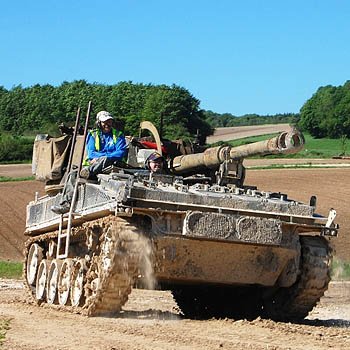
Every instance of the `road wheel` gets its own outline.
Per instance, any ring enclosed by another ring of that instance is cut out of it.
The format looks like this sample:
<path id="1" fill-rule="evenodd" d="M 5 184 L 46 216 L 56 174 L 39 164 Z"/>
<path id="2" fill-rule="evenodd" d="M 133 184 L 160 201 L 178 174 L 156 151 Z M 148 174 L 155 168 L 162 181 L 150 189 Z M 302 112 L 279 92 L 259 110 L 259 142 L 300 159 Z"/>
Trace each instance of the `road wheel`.
<path id="1" fill-rule="evenodd" d="M 72 275 L 70 293 L 70 299 L 71 305 L 75 307 L 80 306 L 84 304 L 84 293 L 85 271 L 85 260 L 83 259 L 79 259 L 74 263 L 72 271 Z"/>
<path id="2" fill-rule="evenodd" d="M 38 268 L 43 257 L 43 250 L 38 244 L 34 243 L 30 246 L 30 248 L 28 254 L 27 264 L 26 271 L 27 280 L 29 285 L 35 285 L 36 281 L 36 276 Z"/>
<path id="3" fill-rule="evenodd" d="M 63 262 L 60 270 L 58 282 L 58 301 L 60 305 L 65 305 L 69 303 L 70 303 L 69 294 L 70 294 L 71 282 L 73 266 L 73 260 L 69 258 L 68 258 L 63 261 Z"/>
<path id="4" fill-rule="evenodd" d="M 38 270 L 36 281 L 36 299 L 38 300 L 42 300 L 45 298 L 46 286 L 48 271 L 48 263 L 46 259 L 45 259 L 40 262 L 40 264 Z"/>
<path id="5" fill-rule="evenodd" d="M 55 259 L 54 258 L 51 262 L 49 269 L 48 274 L 46 289 L 46 296 L 48 304 L 57 304 L 58 302 L 58 282 L 62 261 Z"/>

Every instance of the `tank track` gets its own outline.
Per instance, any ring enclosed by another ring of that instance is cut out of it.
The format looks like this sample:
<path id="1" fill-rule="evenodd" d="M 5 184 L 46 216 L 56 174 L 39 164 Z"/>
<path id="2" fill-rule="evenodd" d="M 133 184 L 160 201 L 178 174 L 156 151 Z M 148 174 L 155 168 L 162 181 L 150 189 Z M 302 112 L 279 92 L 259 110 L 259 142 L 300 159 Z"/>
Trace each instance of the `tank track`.
<path id="1" fill-rule="evenodd" d="M 185 317 L 197 319 L 209 319 L 213 317 L 218 318 L 228 317 L 236 319 L 239 318 L 254 319 L 258 316 L 261 309 L 259 288 L 249 287 L 243 287 L 235 288 L 227 286 L 221 286 L 205 285 L 197 286 L 180 285 L 171 287 L 173 296 L 178 306 Z M 233 302 L 236 300 L 240 301 L 237 303 Z"/>
<path id="2" fill-rule="evenodd" d="M 240 287 L 236 289 L 222 286 L 171 286 L 173 296 L 184 316 L 192 318 L 203 319 L 214 317 L 227 317 L 252 319 L 260 315 L 269 318 L 280 321 L 292 321 L 304 319 L 314 307 L 327 290 L 330 279 L 330 264 L 332 257 L 332 251 L 325 237 L 311 236 L 300 237 L 301 247 L 301 259 L 300 274 L 295 284 L 288 288 L 280 288 L 271 295 L 271 289 L 268 289 L 263 298 L 263 290 Z"/>
<path id="3" fill-rule="evenodd" d="M 58 303 L 57 298 L 50 306 L 91 316 L 107 315 L 119 312 L 121 308 L 127 301 L 133 285 L 139 273 L 142 250 L 139 243 L 140 235 L 134 225 L 129 221 L 119 217 L 109 216 L 104 218 L 90 221 L 72 229 L 71 236 L 70 254 L 67 263 L 72 262 L 73 266 L 79 261 L 84 266 L 83 293 L 78 305 L 70 306 L 69 301 L 63 305 Z M 47 292 L 47 278 L 45 282 L 46 298 L 37 299 L 37 285 L 28 282 L 27 265 L 31 263 L 29 255 L 30 247 L 36 243 L 40 250 L 40 257 L 47 260 L 47 267 L 56 259 L 49 255 L 49 242 L 57 242 L 58 230 L 30 238 L 25 244 L 24 254 L 25 258 L 23 273 L 25 284 L 35 302 L 39 304 L 48 305 Z M 69 276 L 68 280 L 73 281 L 73 276 Z"/>
<path id="4" fill-rule="evenodd" d="M 281 288 L 271 297 L 264 300 L 264 316 L 279 321 L 294 321 L 304 319 L 308 314 L 316 305 L 327 289 L 330 279 L 330 265 L 332 258 L 332 250 L 328 242 L 324 237 L 314 236 L 304 236 L 300 238 L 301 246 L 301 272 L 296 283 L 288 288 Z"/>

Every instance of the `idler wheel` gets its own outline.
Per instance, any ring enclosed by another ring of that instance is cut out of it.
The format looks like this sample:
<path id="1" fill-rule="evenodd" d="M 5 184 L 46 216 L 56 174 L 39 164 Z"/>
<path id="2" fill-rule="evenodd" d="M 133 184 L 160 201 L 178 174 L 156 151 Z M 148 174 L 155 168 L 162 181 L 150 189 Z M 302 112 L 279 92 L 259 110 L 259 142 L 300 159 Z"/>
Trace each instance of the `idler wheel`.
<path id="1" fill-rule="evenodd" d="M 43 257 L 43 251 L 41 247 L 37 244 L 33 243 L 30 247 L 28 254 L 27 264 L 26 271 L 27 281 L 29 285 L 35 285 L 36 281 L 36 276 L 38 268 L 39 265 Z"/>
<path id="2" fill-rule="evenodd" d="M 48 263 L 46 259 L 45 259 L 40 262 L 40 264 L 38 270 L 36 281 L 36 299 L 39 300 L 43 300 L 45 296 L 47 279 L 48 271 Z"/>
<path id="3" fill-rule="evenodd" d="M 73 260 L 70 258 L 66 258 L 63 262 L 60 270 L 58 282 L 58 301 L 60 305 L 65 305 L 70 302 L 69 296 L 71 285 L 71 279 L 73 267 Z"/>

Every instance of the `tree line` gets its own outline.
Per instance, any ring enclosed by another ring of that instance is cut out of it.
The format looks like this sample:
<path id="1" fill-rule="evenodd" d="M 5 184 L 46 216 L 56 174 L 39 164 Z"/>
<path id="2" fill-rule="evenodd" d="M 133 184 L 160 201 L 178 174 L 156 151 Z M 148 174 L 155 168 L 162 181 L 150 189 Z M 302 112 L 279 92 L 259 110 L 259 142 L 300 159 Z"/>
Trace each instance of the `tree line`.
<path id="1" fill-rule="evenodd" d="M 8 90 L 0 86 L 0 133 L 8 132 L 12 135 L 34 134 L 39 132 L 54 133 L 59 123 L 73 124 L 78 106 L 86 107 L 89 100 L 93 101 L 93 115 L 100 110 L 108 110 L 125 125 L 125 133 L 137 136 L 140 120 L 150 120 L 159 128 L 163 118 L 163 137 L 171 139 L 182 138 L 194 138 L 198 130 L 203 139 L 217 127 L 229 127 L 247 125 L 286 123 L 297 125 L 303 130 L 308 132 L 315 137 L 325 137 L 338 138 L 344 136 L 350 137 L 350 80 L 342 86 L 335 87 L 330 85 L 319 88 L 315 94 L 302 106 L 300 113 L 287 113 L 271 115 L 248 114 L 238 117 L 229 113 L 221 114 L 200 109 L 200 101 L 184 88 L 177 86 L 135 84 L 131 82 L 121 82 L 115 85 L 91 84 L 83 80 L 64 82 L 59 86 L 43 85 L 38 84 L 25 88 L 20 85 Z"/>
<path id="2" fill-rule="evenodd" d="M 60 86 L 42 85 L 37 84 L 33 86 L 24 88 L 20 85 L 8 90 L 0 86 L 0 161 L 13 161 L 29 159 L 33 140 L 19 137 L 23 135 L 34 135 L 38 133 L 48 133 L 54 136 L 58 135 L 58 124 L 64 123 L 70 126 L 74 124 L 77 107 L 82 106 L 85 113 L 89 100 L 93 101 L 92 116 L 101 110 L 106 110 L 112 113 L 125 127 L 124 132 L 129 135 L 138 135 L 140 121 L 148 120 L 154 123 L 159 129 L 162 123 L 162 137 L 169 139 L 194 139 L 199 131 L 201 143 L 217 127 L 228 127 L 248 125 L 287 123 L 296 125 L 316 138 L 328 137 L 345 139 L 350 136 L 350 80 L 342 86 L 335 87 L 330 85 L 319 88 L 315 94 L 303 105 L 299 113 L 289 113 L 269 115 L 248 114 L 238 117 L 228 113 L 221 114 L 200 109 L 200 101 L 184 88 L 177 86 L 135 84 L 131 82 L 123 82 L 113 85 L 108 85 L 95 83 L 91 84 L 82 79 L 71 82 L 63 82 Z"/>
<path id="3" fill-rule="evenodd" d="M 14 135 L 30 134 L 41 132 L 45 133 L 58 131 L 58 124 L 63 123 L 70 125 L 74 124 L 77 107 L 80 106 L 86 109 L 90 99 L 93 103 L 92 116 L 101 110 L 107 110 L 125 125 L 125 133 L 131 135 L 138 135 L 140 121 L 147 120 L 152 122 L 159 128 L 163 118 L 163 137 L 172 139 L 183 138 L 194 138 L 198 130 L 203 139 L 212 132 L 212 128 L 205 120 L 203 112 L 199 107 L 200 102 L 183 87 L 176 86 L 135 84 L 131 82 L 121 82 L 115 85 L 91 84 L 83 80 L 69 82 L 63 82 L 60 86 L 56 87 L 49 85 L 36 85 L 29 87 L 16 86 L 10 90 L 0 87 L 0 132 L 8 132 Z"/>
<path id="4" fill-rule="evenodd" d="M 229 113 L 225 113 L 221 114 L 210 111 L 204 111 L 205 120 L 214 128 L 223 127 L 231 127 L 252 125 L 273 124 L 290 123 L 288 124 L 296 125 L 300 119 L 300 115 L 296 113 L 289 113 L 270 115 L 246 114 L 242 116 L 236 116 Z"/>

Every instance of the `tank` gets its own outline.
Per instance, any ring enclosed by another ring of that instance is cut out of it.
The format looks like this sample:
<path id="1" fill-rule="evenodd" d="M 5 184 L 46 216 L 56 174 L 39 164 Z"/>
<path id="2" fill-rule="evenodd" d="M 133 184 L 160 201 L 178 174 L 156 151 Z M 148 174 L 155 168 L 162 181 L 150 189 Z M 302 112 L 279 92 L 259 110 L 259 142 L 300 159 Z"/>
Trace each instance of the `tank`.
<path id="1" fill-rule="evenodd" d="M 302 134 L 295 129 L 268 140 L 238 147 L 222 146 L 207 149 L 203 152 L 192 154 L 167 153 L 166 174 L 151 173 L 140 166 L 150 152 L 139 139 L 130 139 L 128 164 L 124 167 L 113 166 L 98 176 L 98 181 L 88 181 L 78 177 L 70 213 L 55 215 L 49 207 L 60 203 L 62 186 L 57 182 L 55 190 L 35 199 L 27 205 L 24 277 L 29 294 L 39 304 L 92 316 L 112 315 L 118 313 L 127 301 L 132 288 L 151 288 L 170 290 L 183 315 L 190 318 L 239 317 L 253 318 L 259 316 L 280 320 L 299 320 L 306 317 L 326 291 L 330 278 L 330 266 L 332 258 L 331 238 L 337 236 L 338 226 L 334 223 L 335 211 L 331 209 L 328 218 L 316 214 L 316 199 L 313 195 L 307 204 L 290 199 L 286 194 L 262 191 L 252 186 L 244 186 L 244 158 L 256 155 L 292 153 L 300 150 L 305 142 Z M 58 142 L 66 145 L 58 155 L 64 159 L 62 168 L 70 169 L 75 153 L 84 142 L 77 136 L 67 135 L 66 141 L 37 137 L 33 170 L 42 178 L 42 168 L 55 169 L 57 174 L 57 159 L 44 166 L 40 157 L 48 152 L 42 149 Z M 154 148 L 166 152 L 153 125 L 148 122 L 142 125 L 154 134 Z"/>

